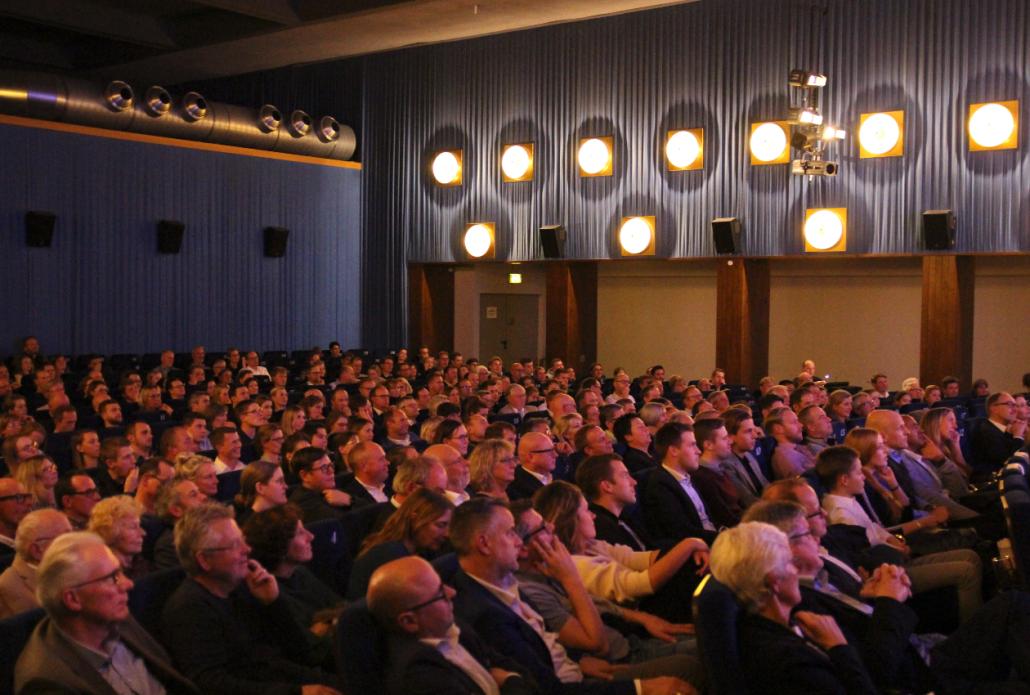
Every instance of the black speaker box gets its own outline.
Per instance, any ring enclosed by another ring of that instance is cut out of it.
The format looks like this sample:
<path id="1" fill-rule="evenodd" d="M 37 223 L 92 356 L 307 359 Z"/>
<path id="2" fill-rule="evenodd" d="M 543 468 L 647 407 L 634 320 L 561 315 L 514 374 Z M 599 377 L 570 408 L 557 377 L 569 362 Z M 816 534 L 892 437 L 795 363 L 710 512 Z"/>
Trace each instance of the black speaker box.
<path id="1" fill-rule="evenodd" d="M 736 218 L 718 218 L 712 220 L 711 224 L 714 241 L 717 253 L 722 254 L 740 254 L 740 234 L 741 228 L 740 221 Z"/>
<path id="2" fill-rule="evenodd" d="M 170 220 L 162 220 L 157 223 L 158 243 L 158 253 L 165 254 L 178 254 L 181 249 L 182 242 L 185 226 L 182 222 Z"/>
<path id="3" fill-rule="evenodd" d="M 566 235 L 566 229 L 561 225 L 547 225 L 540 228 L 540 238 L 545 258 L 550 259 L 559 259 L 564 258 Z"/>
<path id="4" fill-rule="evenodd" d="M 264 253 L 265 257 L 276 258 L 285 256 L 289 230 L 281 227 L 266 227 L 264 230 Z"/>
<path id="5" fill-rule="evenodd" d="M 56 217 L 54 213 L 39 211 L 28 211 L 25 218 L 26 230 L 26 242 L 29 247 L 36 247 L 43 248 L 51 246 Z"/>
<path id="6" fill-rule="evenodd" d="M 955 234 L 956 222 L 955 217 L 951 210 L 928 210 L 923 212 L 923 227 L 924 245 L 927 250 L 949 250 L 955 247 Z"/>

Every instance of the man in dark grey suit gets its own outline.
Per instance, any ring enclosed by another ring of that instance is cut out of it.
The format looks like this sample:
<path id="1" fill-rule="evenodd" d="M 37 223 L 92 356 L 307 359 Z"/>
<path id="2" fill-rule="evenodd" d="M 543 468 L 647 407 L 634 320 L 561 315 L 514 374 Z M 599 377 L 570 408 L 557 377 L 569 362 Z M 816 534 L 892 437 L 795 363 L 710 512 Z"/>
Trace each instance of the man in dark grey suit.
<path id="1" fill-rule="evenodd" d="M 93 693 L 105 695 L 127 692 L 146 694 L 166 692 L 172 694 L 194 694 L 199 692 L 193 684 L 171 666 L 171 661 L 164 648 L 131 617 L 128 610 L 128 592 L 133 584 L 122 571 L 120 563 L 98 535 L 86 532 L 64 534 L 54 541 L 44 556 L 39 568 L 37 595 L 48 614 L 34 631 L 17 662 L 15 672 L 16 693 Z"/>

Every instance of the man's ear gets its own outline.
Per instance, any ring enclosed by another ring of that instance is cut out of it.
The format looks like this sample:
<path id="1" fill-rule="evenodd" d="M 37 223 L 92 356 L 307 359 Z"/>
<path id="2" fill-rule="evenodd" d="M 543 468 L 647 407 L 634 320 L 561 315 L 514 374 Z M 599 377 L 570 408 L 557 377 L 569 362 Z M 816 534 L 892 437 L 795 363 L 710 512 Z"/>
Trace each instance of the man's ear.
<path id="1" fill-rule="evenodd" d="M 416 614 L 411 611 L 407 611 L 397 616 L 396 620 L 397 624 L 401 631 L 407 634 L 417 634 L 420 627 Z"/>

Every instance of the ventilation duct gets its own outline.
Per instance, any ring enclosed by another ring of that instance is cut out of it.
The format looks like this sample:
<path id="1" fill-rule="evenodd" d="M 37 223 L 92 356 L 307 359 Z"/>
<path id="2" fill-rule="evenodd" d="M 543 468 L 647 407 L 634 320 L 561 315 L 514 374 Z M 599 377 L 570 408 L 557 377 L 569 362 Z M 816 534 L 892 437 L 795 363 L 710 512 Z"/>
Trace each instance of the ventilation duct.
<path id="1" fill-rule="evenodd" d="M 139 96 L 128 83 L 116 80 L 102 86 L 85 80 L 42 73 L 0 71 L 0 113 L 112 129 L 339 160 L 347 160 L 353 155 L 356 143 L 353 129 L 339 123 L 329 115 L 316 120 L 302 110 L 294 110 L 286 120 L 278 108 L 268 104 L 256 109 L 209 101 L 197 92 L 188 92 L 177 102 L 164 87 L 152 86 Z"/>

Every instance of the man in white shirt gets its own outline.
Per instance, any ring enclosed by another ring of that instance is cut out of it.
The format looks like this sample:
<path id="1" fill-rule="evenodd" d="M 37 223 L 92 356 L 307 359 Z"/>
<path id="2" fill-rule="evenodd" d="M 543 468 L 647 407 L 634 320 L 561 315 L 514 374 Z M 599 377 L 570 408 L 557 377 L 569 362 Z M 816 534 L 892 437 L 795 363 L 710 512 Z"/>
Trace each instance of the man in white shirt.
<path id="1" fill-rule="evenodd" d="M 470 475 L 469 463 L 463 458 L 458 450 L 447 444 L 433 444 L 426 449 L 423 455 L 439 461 L 446 471 L 447 475 L 447 488 L 444 492 L 445 496 L 456 506 L 463 504 L 469 500 L 470 496 L 466 489 L 469 483 Z"/>
<path id="2" fill-rule="evenodd" d="M 240 458 L 242 450 L 242 442 L 236 429 L 225 427 L 215 429 L 211 436 L 211 442 L 217 453 L 214 463 L 216 475 L 220 475 L 243 469 L 245 466 Z"/>
<path id="3" fill-rule="evenodd" d="M 385 488 L 385 484 L 389 475 L 389 466 L 383 448 L 373 442 L 361 442 L 353 447 L 349 453 L 347 459 L 348 465 L 354 474 L 353 479 L 349 480 L 341 486 L 341 490 L 350 494 L 355 503 L 375 503 L 379 504 L 387 502 L 389 498 Z"/>

